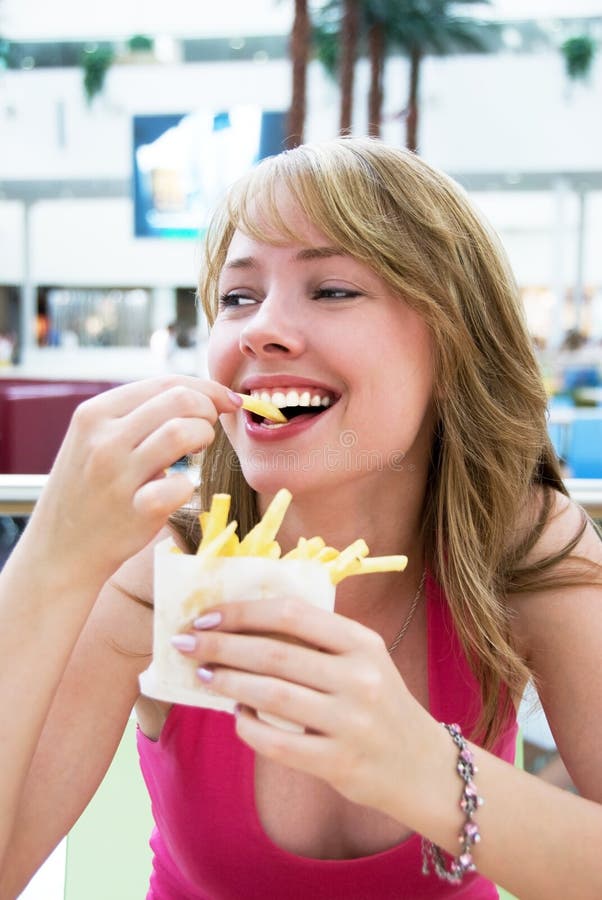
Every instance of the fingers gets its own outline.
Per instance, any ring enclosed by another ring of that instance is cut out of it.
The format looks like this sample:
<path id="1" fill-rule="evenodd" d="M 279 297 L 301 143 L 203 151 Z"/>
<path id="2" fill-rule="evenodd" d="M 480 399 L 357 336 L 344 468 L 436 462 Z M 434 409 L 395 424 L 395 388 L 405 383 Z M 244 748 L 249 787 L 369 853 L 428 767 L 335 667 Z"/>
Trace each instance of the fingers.
<path id="1" fill-rule="evenodd" d="M 97 416 L 121 417 L 130 413 L 146 402 L 174 388 L 179 387 L 208 397 L 219 412 L 230 412 L 239 408 L 240 403 L 233 398 L 226 387 L 214 381 L 183 375 L 172 375 L 147 379 L 137 382 L 125 384 L 102 393 L 81 405 L 80 409 L 92 407 Z"/>
<path id="2" fill-rule="evenodd" d="M 172 513 L 191 499 L 194 487 L 188 476 L 183 473 L 175 473 L 168 476 L 151 481 L 142 485 L 136 492 L 133 499 L 133 508 L 136 513 L 148 521 L 158 520 L 162 524 Z"/>
<path id="3" fill-rule="evenodd" d="M 65 467 L 71 471 L 85 469 L 104 482 L 124 477 L 136 489 L 183 456 L 205 448 L 214 438 L 213 426 L 220 412 L 237 410 L 240 401 L 223 386 L 214 382 L 183 376 L 174 376 L 125 385 L 100 395 L 80 405 L 76 412 L 58 460 L 66 459 Z M 154 488 L 149 491 L 148 497 L 154 496 Z"/>
<path id="4" fill-rule="evenodd" d="M 218 622 L 219 612 L 214 609 L 200 621 L 220 625 L 219 630 L 202 630 L 199 634 L 176 635 L 172 640 L 181 653 L 196 660 L 200 680 L 213 692 L 229 697 L 247 706 L 294 722 L 315 732 L 325 734 L 346 733 L 357 717 L 346 695 L 357 685 L 359 698 L 366 696 L 368 706 L 374 706 L 382 683 L 370 674 L 379 671 L 375 665 L 358 666 L 358 654 L 327 653 L 313 647 L 298 644 L 299 628 L 294 643 L 284 638 L 246 633 L 232 633 L 222 630 L 234 623 Z M 315 610 L 316 618 L 321 624 L 318 631 L 323 636 L 326 621 L 338 623 L 341 630 L 348 632 L 347 640 L 338 640 L 338 646 L 351 645 L 360 631 L 365 644 L 368 631 L 347 619 L 322 610 Z M 255 615 L 252 626 L 267 628 L 279 624 L 268 600 L 244 606 L 267 607 L 263 613 Z M 309 611 L 307 604 L 301 604 L 305 613 Z M 235 616 L 237 628 L 240 617 Z"/>
<path id="5" fill-rule="evenodd" d="M 234 411 L 239 408 L 239 401 L 227 388 L 215 382 L 177 376 L 125 385 L 99 395 L 83 403 L 76 409 L 68 435 L 79 445 L 87 441 L 94 446 L 108 440 L 115 448 L 127 453 L 139 445 L 149 436 L 172 420 L 187 419 L 205 422 L 213 425 L 220 413 Z M 193 443 L 185 452 L 196 450 L 197 446 Z M 211 440 L 213 433 L 207 432 Z"/>
<path id="6" fill-rule="evenodd" d="M 142 443 L 149 434 L 172 420 L 202 420 L 214 425 L 219 413 L 215 402 L 206 393 L 181 385 L 175 385 L 151 397 L 127 414 L 128 436 L 132 449 Z M 220 401 L 219 406 L 224 406 Z"/>
<path id="7" fill-rule="evenodd" d="M 238 737 L 256 752 L 274 761 L 319 777 L 323 777 L 327 774 L 331 750 L 329 739 L 319 735 L 293 733 L 270 725 L 258 719 L 253 709 L 241 707 L 236 716 L 236 730 Z"/>
<path id="8" fill-rule="evenodd" d="M 336 664 L 333 657 L 310 647 L 306 647 L 273 638 L 213 631 L 195 635 L 195 646 L 185 654 L 194 658 L 200 665 L 226 667 L 268 676 L 273 676 L 320 691 L 337 691 L 340 686 L 340 669 Z"/>
<path id="9" fill-rule="evenodd" d="M 144 481 L 155 476 L 157 472 L 166 469 L 183 456 L 199 451 L 212 443 L 214 436 L 213 426 L 203 419 L 170 419 L 150 434 L 131 454 L 129 464 L 138 474 L 140 480 Z"/>
<path id="10" fill-rule="evenodd" d="M 339 614 L 313 606 L 304 601 L 293 598 L 273 598 L 255 602 L 232 602 L 213 608 L 221 617 L 220 632 L 253 633 L 272 633 L 293 637 L 313 646 L 333 654 L 343 654 L 354 650 L 359 646 L 367 646 L 379 650 L 385 645 L 376 633 L 357 622 Z"/>
<path id="11" fill-rule="evenodd" d="M 203 682 L 214 692 L 233 699 L 250 708 L 293 722 L 303 728 L 319 733 L 327 733 L 332 723 L 332 697 L 284 680 L 257 675 L 232 669 L 217 669 L 213 671 L 203 668 Z M 207 675 L 212 676 L 209 682 Z"/>
<path id="12" fill-rule="evenodd" d="M 179 473 L 164 477 L 164 471 L 181 457 L 205 447 L 214 439 L 213 426 L 219 414 L 239 409 L 239 400 L 219 383 L 185 376 L 170 376 L 124 385 L 97 396 L 79 406 L 56 458 L 43 495 L 36 507 L 35 520 L 46 534 L 61 545 L 80 549 L 80 536 L 86 533 L 87 566 L 91 558 L 99 576 L 140 550 L 157 534 L 171 513 L 190 500 L 194 488 L 187 475 Z"/>

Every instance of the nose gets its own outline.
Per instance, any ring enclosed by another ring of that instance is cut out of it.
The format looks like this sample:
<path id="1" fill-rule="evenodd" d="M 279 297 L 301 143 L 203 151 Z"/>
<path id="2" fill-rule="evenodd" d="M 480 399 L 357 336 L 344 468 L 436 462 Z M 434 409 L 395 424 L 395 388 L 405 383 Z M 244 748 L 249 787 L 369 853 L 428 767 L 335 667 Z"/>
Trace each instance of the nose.
<path id="1" fill-rule="evenodd" d="M 292 305 L 273 298 L 265 298 L 242 330 L 240 336 L 240 349 L 243 354 L 251 358 L 274 357 L 280 355 L 288 357 L 298 356 L 304 351 L 306 344 L 305 334 L 300 322 L 296 321 Z"/>

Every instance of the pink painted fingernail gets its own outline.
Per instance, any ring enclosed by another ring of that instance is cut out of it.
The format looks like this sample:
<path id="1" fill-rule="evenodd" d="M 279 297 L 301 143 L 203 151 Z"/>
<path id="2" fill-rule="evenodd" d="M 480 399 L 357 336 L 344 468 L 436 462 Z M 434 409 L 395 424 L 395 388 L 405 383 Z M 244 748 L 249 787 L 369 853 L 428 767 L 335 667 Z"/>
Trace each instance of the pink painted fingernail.
<path id="1" fill-rule="evenodd" d="M 220 624 L 222 620 L 222 615 L 218 612 L 209 612 L 199 617 L 193 621 L 193 628 L 197 630 L 209 629 Z"/>
<path id="2" fill-rule="evenodd" d="M 199 667 L 197 670 L 197 675 L 202 682 L 208 683 L 212 681 L 214 677 L 213 671 L 205 667 Z"/>
<path id="3" fill-rule="evenodd" d="M 243 400 L 241 396 L 237 393 L 227 388 L 227 393 L 231 401 L 238 407 L 242 406 Z"/>
<path id="4" fill-rule="evenodd" d="M 178 650 L 186 652 L 194 650 L 196 646 L 196 640 L 194 636 L 185 634 L 179 634 L 171 637 L 171 644 Z"/>

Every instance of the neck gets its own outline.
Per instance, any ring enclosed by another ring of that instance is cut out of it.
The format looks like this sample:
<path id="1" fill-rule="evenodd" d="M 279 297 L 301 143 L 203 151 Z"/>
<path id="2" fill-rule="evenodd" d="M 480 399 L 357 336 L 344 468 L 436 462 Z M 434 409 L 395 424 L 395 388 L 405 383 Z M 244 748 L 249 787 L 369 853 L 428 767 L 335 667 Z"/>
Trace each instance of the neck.
<path id="1" fill-rule="evenodd" d="M 340 550 L 358 538 L 366 540 L 371 556 L 402 554 L 408 556 L 408 565 L 403 573 L 385 573 L 349 577 L 337 586 L 336 610 L 369 626 L 392 639 L 399 627 L 404 611 L 408 610 L 420 582 L 424 566 L 424 546 L 421 527 L 426 481 L 417 477 L 406 483 L 401 481 L 397 491 L 380 489 L 377 477 L 327 490 L 327 500 L 323 492 L 296 494 L 277 537 L 284 553 L 296 545 L 299 537 L 321 536 L 327 544 Z"/>

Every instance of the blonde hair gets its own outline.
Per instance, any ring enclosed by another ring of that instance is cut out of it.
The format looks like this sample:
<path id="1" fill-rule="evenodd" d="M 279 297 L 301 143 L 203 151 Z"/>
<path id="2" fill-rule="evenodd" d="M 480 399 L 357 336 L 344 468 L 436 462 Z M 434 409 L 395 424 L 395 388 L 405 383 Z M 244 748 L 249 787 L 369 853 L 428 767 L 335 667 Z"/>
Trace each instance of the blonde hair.
<path id="1" fill-rule="evenodd" d="M 237 228 L 263 241 L 267 232 L 275 241 L 295 239 L 282 207 L 283 190 L 335 245 L 367 264 L 422 316 L 433 334 L 437 420 L 423 521 L 429 563 L 445 593 L 460 639 L 482 689 L 483 711 L 478 727 L 479 740 L 491 745 L 530 673 L 511 645 L 506 594 L 530 587 L 559 556 L 530 568 L 521 566 L 521 559 L 535 542 L 548 517 L 550 500 L 545 501 L 520 543 L 514 538 L 519 512 L 533 507 L 535 485 L 543 485 L 566 493 L 546 426 L 546 397 L 522 315 L 514 280 L 497 238 L 476 213 L 461 187 L 413 154 L 372 139 L 342 138 L 320 144 L 304 145 L 264 161 L 233 187 L 212 221 L 204 246 L 204 263 L 199 293 L 210 324 L 217 315 L 218 279 L 233 232 Z M 201 504 L 206 507 L 210 494 L 217 490 L 232 493 L 234 513 L 244 532 L 257 520 L 255 497 L 241 475 L 235 455 L 220 429 L 216 441 L 206 452 L 202 461 Z"/>

